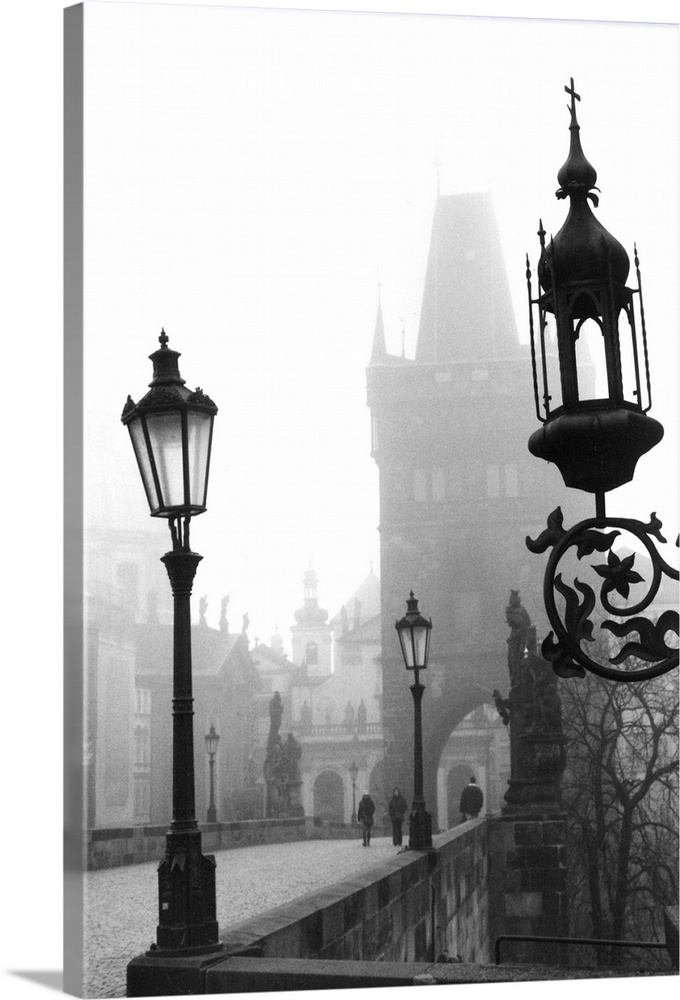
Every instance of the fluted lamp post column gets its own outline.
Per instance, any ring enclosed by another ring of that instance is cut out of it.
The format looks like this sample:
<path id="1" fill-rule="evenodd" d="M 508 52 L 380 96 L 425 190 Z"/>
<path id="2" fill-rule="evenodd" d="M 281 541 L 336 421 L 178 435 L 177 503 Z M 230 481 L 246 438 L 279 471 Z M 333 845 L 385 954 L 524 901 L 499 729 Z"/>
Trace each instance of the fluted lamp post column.
<path id="1" fill-rule="evenodd" d="M 414 704 L 414 780 L 412 808 L 409 820 L 409 849 L 422 851 L 432 849 L 431 815 L 426 811 L 423 790 L 423 763 L 421 706 L 424 687 L 419 678 L 419 671 L 427 669 L 432 622 L 421 614 L 418 609 L 418 602 L 411 590 L 407 605 L 407 614 L 395 623 L 406 668 L 414 671 L 414 682 L 410 687 Z"/>
<path id="2" fill-rule="evenodd" d="M 357 821 L 356 804 L 356 785 L 359 769 L 355 761 L 353 761 L 349 768 L 350 777 L 352 784 L 352 807 L 351 824 L 355 825 Z"/>
<path id="3" fill-rule="evenodd" d="M 167 568 L 174 599 L 173 648 L 173 675 L 172 824 L 166 835 L 166 852 L 158 870 L 159 902 L 157 941 L 145 955 L 149 958 L 187 957 L 221 950 L 216 917 L 215 858 L 201 854 L 201 836 L 195 814 L 195 790 L 190 598 L 196 569 L 202 557 L 191 550 L 189 540 L 190 518 L 205 511 L 215 405 L 200 388 L 190 392 L 178 371 L 179 352 L 169 349 L 167 335 L 161 331 L 159 349 L 149 356 L 154 366 L 149 392 L 136 404 L 129 395 L 121 419 L 128 428 L 152 516 L 168 519 L 173 548 L 160 558 Z M 151 995 L 130 992 L 132 962 L 128 969 L 128 995 Z"/>
<path id="4" fill-rule="evenodd" d="M 209 763 L 209 804 L 207 812 L 207 822 L 212 823 L 217 822 L 217 814 L 215 802 L 214 772 L 215 758 L 220 737 L 216 732 L 213 724 L 211 724 L 209 732 L 205 737 L 206 751 L 208 755 Z"/>

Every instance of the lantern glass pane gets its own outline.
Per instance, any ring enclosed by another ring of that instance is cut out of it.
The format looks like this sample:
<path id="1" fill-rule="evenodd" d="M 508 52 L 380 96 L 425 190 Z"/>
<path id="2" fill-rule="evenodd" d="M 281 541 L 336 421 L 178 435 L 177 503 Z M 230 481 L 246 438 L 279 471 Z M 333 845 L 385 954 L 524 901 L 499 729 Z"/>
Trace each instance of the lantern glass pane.
<path id="1" fill-rule="evenodd" d="M 141 418 L 136 417 L 128 423 L 128 427 L 134 451 L 140 471 L 149 506 L 152 512 L 158 509 L 159 503 L 154 483 L 151 463 L 143 431 L 143 423 Z"/>
<path id="2" fill-rule="evenodd" d="M 427 655 L 429 631 L 429 627 L 417 625 L 413 628 L 414 635 L 415 657 L 416 661 L 415 666 L 420 669 L 425 668 L 427 664 Z"/>
<path id="3" fill-rule="evenodd" d="M 407 625 L 397 629 L 405 665 L 407 669 L 414 669 L 415 665 L 413 651 L 413 646 L 411 638 L 411 628 Z"/>
<path id="4" fill-rule="evenodd" d="M 182 507 L 186 503 L 184 490 L 181 421 L 181 414 L 176 412 L 152 414 L 147 415 L 147 426 L 155 459 L 160 486 L 162 507 Z"/>
<path id="5" fill-rule="evenodd" d="M 210 440 L 213 417 L 211 413 L 189 410 L 187 416 L 189 472 L 190 495 L 189 500 L 192 506 L 205 506 L 210 453 Z"/>

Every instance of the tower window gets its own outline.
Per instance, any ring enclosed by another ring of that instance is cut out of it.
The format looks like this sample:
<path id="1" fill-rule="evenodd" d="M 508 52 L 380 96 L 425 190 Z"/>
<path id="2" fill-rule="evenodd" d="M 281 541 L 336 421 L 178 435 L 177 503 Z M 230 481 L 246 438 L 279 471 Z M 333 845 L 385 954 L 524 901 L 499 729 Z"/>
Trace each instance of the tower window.
<path id="1" fill-rule="evenodd" d="M 445 490 L 446 476 L 445 469 L 440 467 L 435 467 L 432 471 L 432 500 L 435 502 L 444 502 L 446 489 Z"/>
<path id="2" fill-rule="evenodd" d="M 377 420 L 374 415 L 371 420 L 371 450 L 372 454 L 377 453 L 378 449 L 378 424 Z"/>
<path id="3" fill-rule="evenodd" d="M 139 599 L 139 567 L 134 562 L 121 562 L 116 565 L 116 585 L 122 592 L 122 597 L 123 605 L 127 611 L 134 613 L 138 607 Z"/>
<path id="4" fill-rule="evenodd" d="M 310 642 L 306 645 L 305 654 L 305 658 L 308 665 L 318 665 L 318 645 L 314 642 Z"/>
<path id="5" fill-rule="evenodd" d="M 499 466 L 494 464 L 487 466 L 487 495 L 492 498 L 498 498 L 500 495 L 500 473 Z"/>
<path id="6" fill-rule="evenodd" d="M 424 502 L 427 498 L 427 474 L 425 469 L 414 469 L 414 497 L 417 502 Z"/>
<path id="7" fill-rule="evenodd" d="M 147 688 L 136 687 L 135 691 L 136 701 L 136 710 L 137 714 L 149 715 L 151 711 L 151 690 Z"/>
<path id="8" fill-rule="evenodd" d="M 516 497 L 519 495 L 518 468 L 516 463 L 507 463 L 505 466 L 505 495 L 509 497 Z"/>

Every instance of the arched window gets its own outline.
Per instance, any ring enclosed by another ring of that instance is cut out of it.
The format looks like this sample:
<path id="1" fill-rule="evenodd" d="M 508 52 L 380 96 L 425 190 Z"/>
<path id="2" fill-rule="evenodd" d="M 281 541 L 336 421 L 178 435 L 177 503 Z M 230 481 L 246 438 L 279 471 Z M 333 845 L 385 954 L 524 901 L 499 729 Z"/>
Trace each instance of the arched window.
<path id="1" fill-rule="evenodd" d="M 306 644 L 305 654 L 305 658 L 308 665 L 318 665 L 318 645 L 314 642 L 310 642 Z"/>
<path id="2" fill-rule="evenodd" d="M 346 814 L 343 781 L 339 774 L 334 771 L 327 770 L 318 775 L 314 784 L 314 815 L 328 821 L 344 822 L 350 818 Z M 351 811 L 351 803 L 349 805 Z"/>

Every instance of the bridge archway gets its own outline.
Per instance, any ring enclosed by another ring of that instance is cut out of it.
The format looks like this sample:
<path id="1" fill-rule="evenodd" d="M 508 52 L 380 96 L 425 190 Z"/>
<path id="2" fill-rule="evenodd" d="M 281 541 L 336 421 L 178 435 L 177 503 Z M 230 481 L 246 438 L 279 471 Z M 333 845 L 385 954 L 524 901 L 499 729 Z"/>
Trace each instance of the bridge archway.
<path id="1" fill-rule="evenodd" d="M 432 697 L 427 705 L 423 703 L 423 745 L 425 766 L 424 773 L 424 786 L 426 804 L 433 817 L 433 826 L 437 826 L 435 818 L 438 814 L 438 799 L 437 774 L 444 750 L 451 734 L 470 713 L 481 705 L 492 700 L 491 692 L 466 678 L 460 678 L 458 683 L 447 684 L 440 697 Z"/>
<path id="2" fill-rule="evenodd" d="M 431 696 L 429 703 L 423 702 L 424 791 L 427 809 L 432 815 L 433 829 L 444 829 L 460 822 L 459 805 L 461 789 L 449 787 L 449 771 L 458 765 L 463 768 L 466 784 L 473 773 L 485 795 L 484 812 L 496 812 L 501 807 L 509 761 L 509 745 L 507 729 L 497 716 L 490 685 L 481 683 L 459 675 L 448 677 L 440 696 Z"/>
<path id="3" fill-rule="evenodd" d="M 328 821 L 345 822 L 345 801 L 343 780 L 337 772 L 328 769 L 317 776 L 314 785 L 314 816 Z"/>

